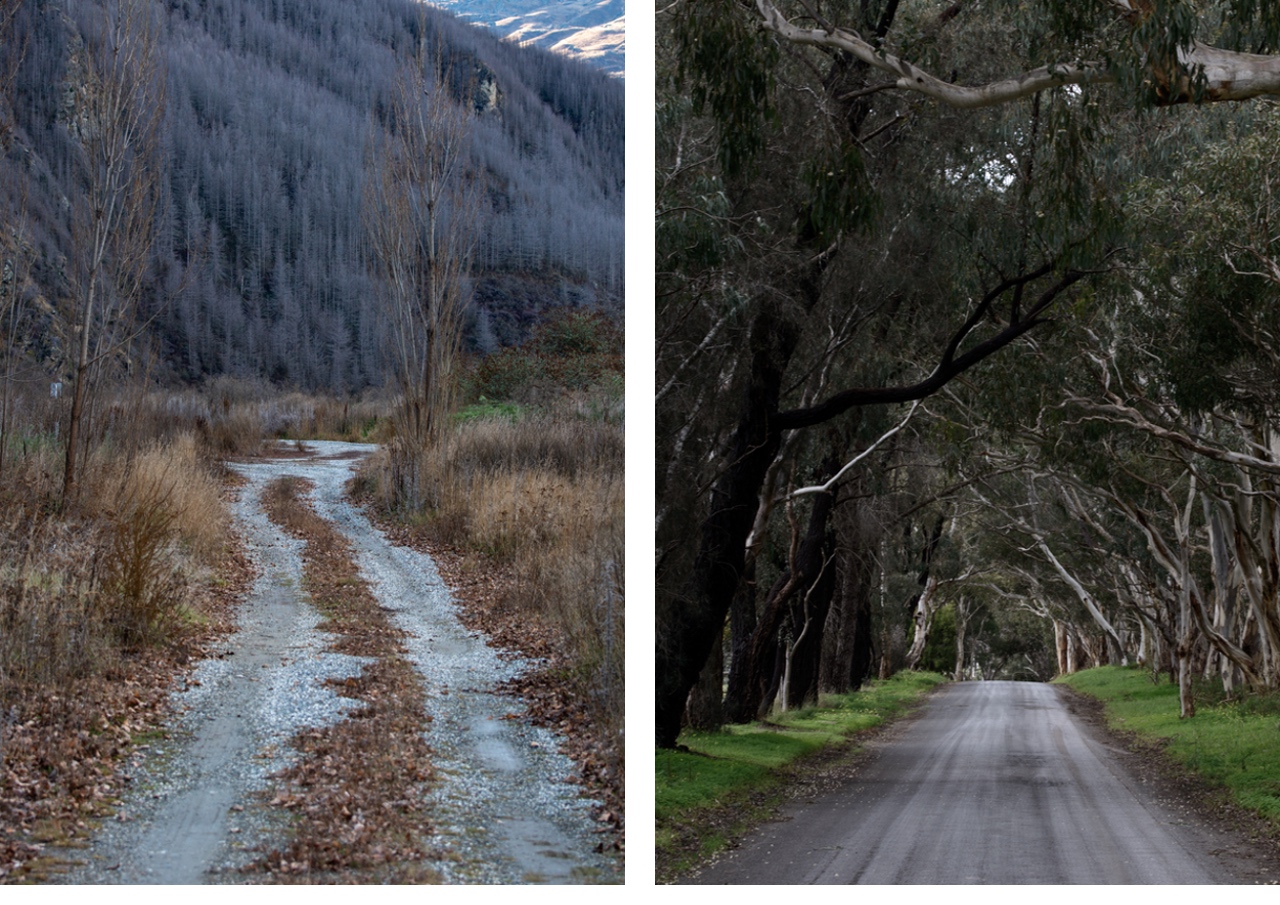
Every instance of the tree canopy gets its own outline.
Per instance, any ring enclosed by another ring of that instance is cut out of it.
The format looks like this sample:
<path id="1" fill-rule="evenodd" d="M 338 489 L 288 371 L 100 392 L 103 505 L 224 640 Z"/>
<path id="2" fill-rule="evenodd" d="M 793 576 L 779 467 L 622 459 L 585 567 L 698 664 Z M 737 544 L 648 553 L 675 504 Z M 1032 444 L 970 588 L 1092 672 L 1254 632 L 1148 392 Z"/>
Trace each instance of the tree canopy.
<path id="1" fill-rule="evenodd" d="M 939 655 L 929 632 L 949 625 L 957 675 L 1041 675 L 1091 662 L 1141 661 L 1181 677 L 1213 671 L 1230 684 L 1274 686 L 1280 657 L 1280 579 L 1280 528 L 1272 495 L 1280 446 L 1271 441 L 1275 295 L 1280 283 L 1269 172 L 1278 117 L 1267 96 L 1280 93 L 1280 7 L 1251 0 L 942 3 L 889 0 L 784 3 L 711 1 L 674 3 L 659 13 L 657 223 L 657 743 L 673 745 L 683 721 L 743 720 Z"/>

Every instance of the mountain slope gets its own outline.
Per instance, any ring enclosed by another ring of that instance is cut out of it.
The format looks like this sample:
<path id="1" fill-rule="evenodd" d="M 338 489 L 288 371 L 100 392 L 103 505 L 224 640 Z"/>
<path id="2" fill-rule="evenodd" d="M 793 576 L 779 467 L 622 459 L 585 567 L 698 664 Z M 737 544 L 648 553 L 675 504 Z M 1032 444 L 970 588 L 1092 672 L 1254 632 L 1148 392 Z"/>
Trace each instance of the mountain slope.
<path id="1" fill-rule="evenodd" d="M 465 20 L 489 27 L 506 39 L 522 44 L 545 48 L 592 64 L 613 75 L 623 76 L 625 67 L 625 25 L 624 0 L 566 0 L 548 3 L 537 0 L 434 0 L 434 5 L 449 10 Z"/>
<path id="2" fill-rule="evenodd" d="M 162 50 L 167 64 L 166 171 L 162 216 L 141 312 L 168 371 L 187 380 L 211 374 L 260 375 L 284 382 L 341 389 L 382 383 L 387 367 L 386 319 L 379 285 L 371 273 L 362 219 L 363 187 L 371 139 L 386 126 L 396 66 L 411 49 L 424 45 L 448 76 L 452 101 L 473 111 L 467 168 L 485 186 L 469 343 L 481 351 L 521 340 L 540 310 L 566 303 L 621 308 L 623 236 L 623 86 L 599 72 L 544 51 L 516 47 L 439 11 L 396 0 L 169 0 L 163 6 Z M 100 9 L 96 0 L 66 0 L 67 6 L 25 4 L 18 25 L 26 46 L 11 112 L 16 125 L 10 151 L 0 164 L 0 200 L 24 237 L 29 352 L 53 377 L 67 374 L 70 294 L 65 262 L 74 257 L 71 220 L 81 196 L 76 133 L 80 48 L 96 39 Z"/>

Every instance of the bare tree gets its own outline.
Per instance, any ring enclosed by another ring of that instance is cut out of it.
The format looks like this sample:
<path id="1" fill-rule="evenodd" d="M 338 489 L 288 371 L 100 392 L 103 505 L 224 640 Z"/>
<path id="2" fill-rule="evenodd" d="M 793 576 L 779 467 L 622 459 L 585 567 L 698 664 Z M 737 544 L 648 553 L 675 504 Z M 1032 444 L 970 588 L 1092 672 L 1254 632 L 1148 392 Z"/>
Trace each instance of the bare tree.
<path id="1" fill-rule="evenodd" d="M 0 330 L 4 331 L 5 368 L 3 390 L 0 394 L 0 473 L 3 473 L 12 409 L 11 391 L 13 387 L 15 350 L 18 334 L 17 325 L 21 315 L 20 294 L 25 262 L 26 237 L 22 225 L 25 220 L 25 193 L 19 204 L 19 211 L 11 212 L 9 219 L 11 226 L 0 233 Z M 0 55 L 0 150 L 7 151 L 11 145 L 15 123 L 12 113 L 14 101 L 14 87 L 26 46 L 25 36 L 18 37 L 15 22 L 23 0 L 0 0 L 0 45 L 6 52 Z"/>
<path id="2" fill-rule="evenodd" d="M 452 404 L 456 380 L 454 370 L 469 293 L 467 277 L 477 240 L 479 217 L 479 188 L 467 165 L 471 114 L 467 106 L 449 97 L 447 74 L 439 54 L 429 61 L 421 43 L 414 59 L 400 67 L 388 135 L 373 152 L 366 184 L 365 203 L 366 228 L 387 290 L 398 381 L 403 397 L 391 456 L 403 500 L 416 507 L 422 502 L 422 454 L 442 436 Z"/>
<path id="3" fill-rule="evenodd" d="M 100 29 L 84 52 L 76 108 L 71 130 L 79 145 L 78 165 L 85 190 L 72 209 L 72 255 L 70 274 L 78 307 L 75 321 L 77 353 L 72 404 L 67 436 L 63 494 L 65 500 L 74 493 L 86 405 L 90 402 L 93 369 L 109 355 L 127 345 L 133 337 L 129 325 L 139 299 L 155 235 L 155 224 L 164 182 L 165 163 L 161 145 L 165 100 L 165 77 L 159 46 L 159 26 L 148 4 L 140 0 L 119 0 L 104 7 Z"/>
<path id="4" fill-rule="evenodd" d="M 18 33 L 16 22 L 23 0 L 0 0 L 0 48 L 4 48 L 0 55 L 0 149 L 9 150 L 16 122 L 13 113 L 15 82 L 26 51 L 27 35 Z"/>

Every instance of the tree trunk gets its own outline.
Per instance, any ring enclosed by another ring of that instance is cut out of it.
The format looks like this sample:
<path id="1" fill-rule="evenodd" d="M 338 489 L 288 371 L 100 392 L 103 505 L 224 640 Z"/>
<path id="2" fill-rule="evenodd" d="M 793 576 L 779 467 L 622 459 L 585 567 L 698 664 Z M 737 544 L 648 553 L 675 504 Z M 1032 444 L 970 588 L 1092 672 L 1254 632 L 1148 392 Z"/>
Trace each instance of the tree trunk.
<path id="1" fill-rule="evenodd" d="M 783 374 L 798 339 L 794 325 L 776 316 L 768 306 L 757 316 L 751 331 L 750 378 L 737 428 L 729 442 L 724 471 L 712 487 L 710 513 L 701 525 L 693 571 L 687 592 L 665 608 L 657 634 L 655 708 L 657 747 L 675 747 L 687 697 L 721 632 L 745 568 L 745 545 L 758 507 L 760 486 L 782 440 L 770 421 L 777 410 Z"/>
<path id="2" fill-rule="evenodd" d="M 724 723 L 723 693 L 724 681 L 723 671 L 724 663 L 723 645 L 715 645 L 709 658 L 700 675 L 697 683 L 689 695 L 685 719 L 685 723 L 691 728 L 711 731 L 719 729 Z"/>
<path id="3" fill-rule="evenodd" d="M 819 680 L 825 628 L 836 581 L 833 564 L 829 561 L 809 594 L 808 607 L 811 621 L 810 628 L 796 647 L 793 658 L 789 705 L 794 708 L 817 701 L 819 691 Z M 833 554 L 829 551 L 826 555 L 830 558 Z"/>
<path id="4" fill-rule="evenodd" d="M 759 622 L 756 603 L 755 562 L 754 558 L 747 563 L 746 571 L 733 600 L 729 615 L 730 643 L 730 657 L 728 683 L 722 704 L 722 711 L 726 722 L 747 722 L 751 717 L 734 713 L 733 702 L 739 698 L 736 690 L 745 688 L 748 682 L 748 670 L 752 661 L 751 650 L 754 635 Z"/>
<path id="5" fill-rule="evenodd" d="M 917 599 L 913 619 L 913 640 L 906 656 L 906 669 L 914 670 L 926 646 L 936 608 L 936 592 L 938 581 L 936 577 L 931 575 L 926 579 L 925 586 Z"/>
<path id="6" fill-rule="evenodd" d="M 85 388 L 87 381 L 87 365 L 77 367 L 72 404 L 67 433 L 62 496 L 64 505 L 69 502 L 74 492 L 77 478 L 77 450 L 79 443 L 79 434 L 84 404 Z"/>
<path id="7" fill-rule="evenodd" d="M 955 666 L 953 672 L 953 680 L 958 682 L 964 680 L 965 650 L 965 645 L 968 623 L 971 615 L 970 606 L 966 598 L 961 597 L 955 607 Z"/>
<path id="8" fill-rule="evenodd" d="M 1055 647 L 1057 658 L 1057 667 L 1059 675 L 1070 675 L 1072 671 L 1069 659 L 1070 640 L 1067 630 L 1067 626 L 1061 621 L 1054 619 L 1053 624 L 1055 640 Z"/>
<path id="9" fill-rule="evenodd" d="M 877 561 L 874 551 L 875 538 L 863 523 L 867 520 L 864 510 L 855 503 L 842 504 L 836 528 L 837 582 L 838 590 L 834 595 L 825 630 L 820 666 L 819 687 L 821 692 L 840 694 L 858 688 L 867 676 L 871 658 L 871 596 L 875 588 L 874 579 Z"/>
<path id="10" fill-rule="evenodd" d="M 826 562 L 827 533 L 826 526 L 834 501 L 835 491 L 815 494 L 805 537 L 799 544 L 791 567 L 780 576 L 769 594 L 746 653 L 747 662 L 740 667 L 735 661 L 731 669 L 730 683 L 726 698 L 726 715 L 731 722 L 747 722 L 763 717 L 771 707 L 780 630 L 791 602 L 797 594 L 804 598 L 817 578 L 823 573 Z"/>

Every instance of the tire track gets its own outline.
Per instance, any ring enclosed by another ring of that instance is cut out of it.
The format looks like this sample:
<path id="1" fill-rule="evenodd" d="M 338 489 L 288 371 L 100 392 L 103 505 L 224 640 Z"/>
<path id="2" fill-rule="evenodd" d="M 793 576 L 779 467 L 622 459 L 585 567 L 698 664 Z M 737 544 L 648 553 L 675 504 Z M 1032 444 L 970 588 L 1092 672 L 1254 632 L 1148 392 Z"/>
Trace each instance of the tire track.
<path id="1" fill-rule="evenodd" d="M 360 571 L 397 627 L 407 633 L 408 657 L 428 688 L 428 741 L 440 779 L 425 802 L 432 822 L 442 829 L 432 841 L 451 854 L 431 864 L 450 883 L 560 883 L 620 881 L 616 862 L 593 851 L 596 841 L 588 802 L 566 780 L 574 768 L 551 732 L 527 724 L 520 703 L 494 693 L 495 686 L 530 665 L 503 657 L 458 622 L 451 597 L 427 555 L 390 544 L 345 497 L 343 488 L 356 462 L 374 448 L 357 444 L 313 443 L 313 456 L 233 465 L 248 480 L 234 511 L 259 574 L 236 629 L 217 657 L 202 662 L 173 700 L 178 716 L 167 741 L 156 744 L 138 764 L 117 820 L 108 821 L 65 883 L 177 883 L 242 882 L 240 870 L 262 853 L 288 844 L 288 816 L 262 805 L 258 793 L 271 787 L 270 777 L 297 759 L 288 741 L 303 728 L 324 726 L 339 720 L 358 703 L 336 696 L 323 683 L 357 676 L 368 659 L 328 652 L 333 636 L 317 630 L 321 618 L 302 590 L 301 545 L 268 520 L 259 502 L 262 489 L 272 480 L 289 474 L 314 483 L 310 501 L 319 515 L 335 524 L 356 549 Z"/>

